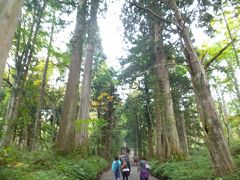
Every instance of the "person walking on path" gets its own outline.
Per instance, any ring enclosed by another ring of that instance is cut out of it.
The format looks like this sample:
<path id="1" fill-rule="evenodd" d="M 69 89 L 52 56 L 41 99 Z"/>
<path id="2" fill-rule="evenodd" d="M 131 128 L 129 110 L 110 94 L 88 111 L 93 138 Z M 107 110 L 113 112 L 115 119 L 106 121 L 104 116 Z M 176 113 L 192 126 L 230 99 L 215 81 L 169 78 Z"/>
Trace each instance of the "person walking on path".
<path id="1" fill-rule="evenodd" d="M 140 159 L 139 168 L 139 172 L 140 180 L 147 180 L 149 179 L 149 175 L 150 167 L 146 160 L 147 159 L 143 157 L 141 161 Z"/>
<path id="2" fill-rule="evenodd" d="M 120 172 L 121 162 L 118 157 L 119 156 L 115 156 L 114 161 L 112 163 L 112 172 L 114 173 L 115 179 L 116 180 L 120 180 Z"/>
<path id="3" fill-rule="evenodd" d="M 128 176 L 130 176 L 131 169 L 130 164 L 129 158 L 127 152 L 121 159 L 121 168 L 123 179 L 124 180 L 128 180 Z"/>

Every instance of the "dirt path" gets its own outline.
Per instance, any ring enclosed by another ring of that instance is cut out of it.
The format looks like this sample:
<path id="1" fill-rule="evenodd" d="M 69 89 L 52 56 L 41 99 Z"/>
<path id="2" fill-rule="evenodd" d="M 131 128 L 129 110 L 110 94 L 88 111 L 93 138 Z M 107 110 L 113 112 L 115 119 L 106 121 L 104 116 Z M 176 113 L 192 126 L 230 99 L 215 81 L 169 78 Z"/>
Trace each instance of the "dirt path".
<path id="1" fill-rule="evenodd" d="M 131 174 L 128 179 L 131 180 L 139 180 L 140 178 L 139 179 L 139 174 L 137 170 L 139 168 L 136 166 L 131 166 Z M 112 172 L 110 171 L 112 170 L 108 170 L 108 171 L 102 174 L 100 178 L 100 180 L 114 180 L 114 176 Z M 157 178 L 150 176 L 149 180 L 158 180 Z M 121 178 L 122 180 L 122 177 Z"/>

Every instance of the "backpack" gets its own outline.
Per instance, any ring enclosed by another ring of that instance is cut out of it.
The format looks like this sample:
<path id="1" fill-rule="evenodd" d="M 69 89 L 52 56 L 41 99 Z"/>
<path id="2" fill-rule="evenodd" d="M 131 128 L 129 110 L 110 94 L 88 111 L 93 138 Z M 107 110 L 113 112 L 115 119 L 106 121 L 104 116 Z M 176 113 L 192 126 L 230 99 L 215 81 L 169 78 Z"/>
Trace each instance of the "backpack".
<path id="1" fill-rule="evenodd" d="M 119 162 L 117 161 L 115 161 L 114 164 L 114 171 L 117 172 L 119 170 L 120 166 Z"/>
<path id="2" fill-rule="evenodd" d="M 123 169 L 127 167 L 127 163 L 126 160 L 123 160 L 122 162 L 121 169 Z"/>
<path id="3" fill-rule="evenodd" d="M 149 174 L 148 170 L 146 168 L 142 168 L 141 170 L 140 168 L 140 178 L 143 179 L 148 178 Z"/>

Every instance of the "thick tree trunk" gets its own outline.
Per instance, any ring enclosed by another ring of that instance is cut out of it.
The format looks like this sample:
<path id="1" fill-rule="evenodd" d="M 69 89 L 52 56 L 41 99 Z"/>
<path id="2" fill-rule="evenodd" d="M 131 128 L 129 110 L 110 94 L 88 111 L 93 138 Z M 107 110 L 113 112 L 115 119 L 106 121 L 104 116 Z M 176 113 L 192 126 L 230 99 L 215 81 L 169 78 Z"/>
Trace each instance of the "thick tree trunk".
<path id="1" fill-rule="evenodd" d="M 156 128 L 157 145 L 156 146 L 156 153 L 159 158 L 160 161 L 163 161 L 169 158 L 170 156 L 170 150 L 169 143 L 166 130 L 166 126 L 161 114 L 161 100 L 160 89 L 158 82 L 155 86 L 155 96 L 154 100 L 155 108 Z M 156 69 L 154 72 L 156 73 Z"/>
<path id="2" fill-rule="evenodd" d="M 82 0 L 79 5 L 77 14 L 75 30 L 74 34 L 71 41 L 72 47 L 72 54 L 71 61 L 69 69 L 69 75 L 64 99 L 62 116 L 61 119 L 59 131 L 57 136 L 56 145 L 56 150 L 62 152 L 69 152 L 74 150 L 74 126 L 73 122 L 75 117 L 76 109 L 76 102 L 79 83 L 81 66 L 82 59 L 82 55 L 83 43 L 85 31 L 85 27 L 86 5 L 86 0 Z"/>
<path id="3" fill-rule="evenodd" d="M 5 66 L 9 50 L 11 46 L 12 39 L 14 35 L 15 29 L 16 31 L 17 20 L 20 14 L 21 9 L 23 2 L 23 0 L 10 0 L 12 1 L 6 0 L 0 0 L 0 42 L 1 46 L 0 51 L 0 89 L 1 87 L 2 81 L 4 73 Z"/>
<path id="4" fill-rule="evenodd" d="M 173 107 L 172 98 L 170 90 L 170 85 L 169 81 L 168 70 L 166 66 L 166 57 L 164 52 L 164 48 L 162 42 L 162 30 L 159 22 L 155 22 L 157 23 L 154 23 L 154 35 L 155 47 L 156 65 L 157 63 L 156 69 L 156 73 L 159 85 L 160 86 L 161 98 L 160 103 L 161 101 L 161 115 L 162 119 L 164 117 L 164 122 L 165 120 L 167 130 L 168 138 L 170 149 L 170 153 L 173 155 L 181 155 L 181 151 L 178 134 L 177 135 L 176 121 L 174 115 Z"/>
<path id="5" fill-rule="evenodd" d="M 76 132 L 75 139 L 75 148 L 76 148 L 83 143 L 88 137 L 88 122 L 85 122 L 84 121 L 89 119 L 90 100 L 91 96 L 91 89 L 92 69 L 94 50 L 94 46 L 95 36 L 97 29 L 97 14 L 99 2 L 95 0 L 92 0 L 91 7 L 90 19 L 88 29 L 89 29 L 86 52 L 87 53 L 85 62 L 83 79 L 82 86 L 80 101 L 80 105 L 79 112 L 77 118 L 78 120 L 83 121 L 83 123 L 81 125 L 80 132 Z"/>
<path id="6" fill-rule="evenodd" d="M 220 122 L 218 115 L 214 106 L 214 102 L 210 92 L 208 80 L 204 70 L 194 50 L 191 39 L 190 39 L 188 30 L 186 28 L 181 15 L 176 4 L 175 0 L 169 0 L 170 3 L 175 14 L 175 17 L 178 23 L 179 27 L 179 35 L 183 38 L 185 45 L 186 50 L 185 52 L 186 58 L 188 63 L 194 90 L 195 95 L 198 108 L 200 114 L 200 118 L 202 122 L 205 131 L 206 139 L 206 143 L 208 147 L 212 162 L 214 170 L 216 175 L 224 175 L 230 172 L 234 171 L 235 167 L 230 152 L 229 148 L 226 142 Z"/>
<path id="7" fill-rule="evenodd" d="M 188 154 L 188 146 L 187 139 L 186 128 L 185 123 L 184 112 L 179 111 L 177 112 L 176 113 L 176 114 L 175 118 L 176 116 L 177 127 L 179 139 L 181 148 L 184 156 L 187 156 Z"/>
<path id="8" fill-rule="evenodd" d="M 47 76 L 47 72 L 49 63 L 51 49 L 53 38 L 54 27 L 55 21 L 55 16 L 53 13 L 53 20 L 51 30 L 49 44 L 47 55 L 44 67 L 44 71 L 43 72 L 41 85 L 40 89 L 40 93 L 38 99 L 37 110 L 34 125 L 32 141 L 31 149 L 33 149 L 35 148 L 35 144 L 37 140 L 36 140 L 38 132 L 40 132 L 39 128 L 40 120 L 41 111 L 42 103 L 44 98 L 46 81 Z"/>
<path id="9" fill-rule="evenodd" d="M 111 155 L 112 147 L 111 149 L 112 145 L 112 135 L 113 119 L 111 118 L 107 120 L 108 122 L 107 126 L 106 126 L 104 138 L 105 139 L 103 143 L 104 145 L 104 158 L 110 160 L 111 160 Z"/>

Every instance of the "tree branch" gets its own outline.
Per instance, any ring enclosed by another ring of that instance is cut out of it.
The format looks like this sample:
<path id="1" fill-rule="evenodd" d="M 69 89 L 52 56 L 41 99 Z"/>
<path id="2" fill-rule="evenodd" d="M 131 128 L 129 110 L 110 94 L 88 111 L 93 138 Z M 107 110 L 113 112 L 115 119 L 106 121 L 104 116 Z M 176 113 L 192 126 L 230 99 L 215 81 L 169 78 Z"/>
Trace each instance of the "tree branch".
<path id="1" fill-rule="evenodd" d="M 9 79 L 5 78 L 2 79 L 10 86 L 8 87 L 12 87 L 12 84 Z"/>
<path id="2" fill-rule="evenodd" d="M 203 56 L 201 60 L 202 65 L 203 64 L 206 57 L 208 53 L 208 51 L 206 51 Z"/>
<path id="3" fill-rule="evenodd" d="M 132 4 L 133 5 L 137 7 L 142 10 L 146 11 L 154 16 L 160 20 L 166 23 L 170 24 L 174 24 L 175 25 L 180 29 L 182 28 L 178 25 L 178 23 L 168 20 L 157 14 L 157 13 L 150 9 L 146 7 L 141 6 L 140 4 L 134 1 Z"/>
<path id="4" fill-rule="evenodd" d="M 226 50 L 232 43 L 231 41 L 230 43 L 229 43 L 216 54 L 213 58 L 209 60 L 207 64 L 204 65 L 204 68 L 207 69 L 208 69 L 211 64 Z"/>

